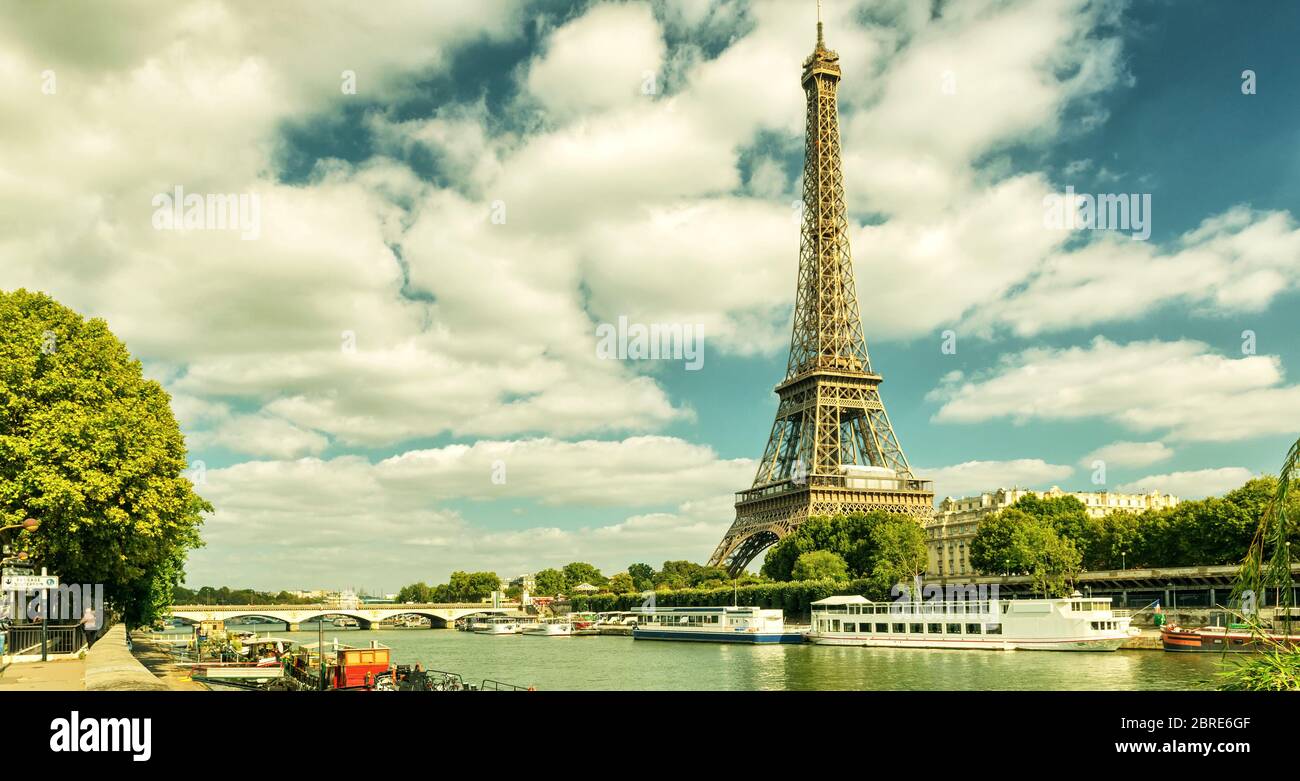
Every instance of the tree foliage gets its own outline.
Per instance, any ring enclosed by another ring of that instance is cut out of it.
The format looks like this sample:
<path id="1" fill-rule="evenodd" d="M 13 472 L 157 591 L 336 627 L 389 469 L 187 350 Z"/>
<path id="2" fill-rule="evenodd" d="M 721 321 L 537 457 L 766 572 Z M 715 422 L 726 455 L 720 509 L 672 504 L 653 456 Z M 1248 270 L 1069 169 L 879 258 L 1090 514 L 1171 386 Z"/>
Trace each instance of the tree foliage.
<path id="1" fill-rule="evenodd" d="M 871 513 L 809 518 L 794 531 L 783 538 L 768 550 L 761 568 L 762 575 L 777 581 L 788 581 L 792 579 L 795 562 L 804 553 L 820 550 L 833 552 L 841 556 L 847 564 L 850 577 L 870 577 L 874 554 L 874 543 L 871 538 L 871 529 L 889 515 L 884 512 Z"/>
<path id="2" fill-rule="evenodd" d="M 846 580 L 848 575 L 848 565 L 840 554 L 829 551 L 811 551 L 800 554 L 793 568 L 793 575 L 795 580 L 817 580 L 828 579 L 836 581 Z"/>
<path id="3" fill-rule="evenodd" d="M 633 581 L 635 590 L 640 591 L 646 591 L 653 590 L 654 586 L 654 578 L 656 571 L 651 565 L 643 563 L 634 563 L 628 567 L 627 572 Z"/>
<path id="4" fill-rule="evenodd" d="M 636 590 L 632 577 L 627 573 L 617 573 L 609 578 L 606 585 L 609 592 L 617 594 L 630 593 Z"/>
<path id="5" fill-rule="evenodd" d="M 225 586 L 219 587 L 204 586 L 195 590 L 179 586 L 174 589 L 173 598 L 175 604 L 210 605 L 251 605 L 312 604 L 320 601 L 313 598 L 299 597 L 286 591 L 273 592 L 248 589 L 234 589 Z"/>
<path id="6" fill-rule="evenodd" d="M 1073 542 L 1060 535 L 1050 520 L 1030 517 L 1018 524 L 1012 534 L 1012 561 L 1016 569 L 1030 575 L 1036 592 L 1046 597 L 1067 596 L 1072 589 L 1073 580 L 1080 568 L 1081 556 Z"/>
<path id="7" fill-rule="evenodd" d="M 563 571 L 552 568 L 546 568 L 534 574 L 535 588 L 535 595 L 540 596 L 552 597 L 566 592 L 568 585 Z"/>
<path id="8" fill-rule="evenodd" d="M 165 610 L 182 579 L 187 552 L 200 546 L 201 514 L 213 510 L 183 474 L 187 468 L 185 441 L 170 407 L 170 397 L 157 382 L 144 378 L 141 365 L 100 319 L 87 320 L 43 294 L 20 291 L 0 294 L 0 526 L 20 522 L 29 515 L 42 523 L 37 531 L 20 534 L 14 544 L 68 583 L 103 583 L 106 602 L 132 626 L 148 624 Z"/>
<path id="9" fill-rule="evenodd" d="M 872 577 L 880 591 L 898 584 L 910 584 L 925 573 L 928 563 L 928 558 L 924 534 L 920 526 L 914 519 L 899 515 L 883 518 L 871 529 L 871 540 L 875 548 L 871 567 Z"/>

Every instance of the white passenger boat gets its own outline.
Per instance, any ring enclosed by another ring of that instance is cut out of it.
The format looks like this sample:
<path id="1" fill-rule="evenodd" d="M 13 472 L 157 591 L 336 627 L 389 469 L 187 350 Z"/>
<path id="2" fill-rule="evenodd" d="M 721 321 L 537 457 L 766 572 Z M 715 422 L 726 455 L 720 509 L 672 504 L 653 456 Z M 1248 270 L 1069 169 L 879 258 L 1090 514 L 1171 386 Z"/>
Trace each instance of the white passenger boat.
<path id="1" fill-rule="evenodd" d="M 633 639 L 765 644 L 804 642 L 802 633 L 785 629 L 782 610 L 776 609 L 763 609 L 752 607 L 670 607 L 648 610 L 639 614 L 632 630 Z"/>
<path id="2" fill-rule="evenodd" d="M 574 628 L 572 623 L 566 620 L 558 619 L 553 619 L 523 625 L 522 634 L 526 636 L 565 637 L 573 636 Z"/>
<path id="3" fill-rule="evenodd" d="M 471 627 L 471 631 L 481 634 L 496 635 L 507 635 L 520 634 L 521 630 L 518 619 L 504 616 L 493 616 L 479 621 Z"/>
<path id="4" fill-rule="evenodd" d="M 1077 592 L 1067 599 L 872 602 L 860 596 L 837 596 L 812 603 L 812 628 L 806 636 L 811 643 L 822 645 L 923 648 L 950 648 L 1007 650 L 1114 651 L 1141 631 L 1130 626 L 1131 613 L 1113 609 L 1109 598 L 1082 597 Z"/>

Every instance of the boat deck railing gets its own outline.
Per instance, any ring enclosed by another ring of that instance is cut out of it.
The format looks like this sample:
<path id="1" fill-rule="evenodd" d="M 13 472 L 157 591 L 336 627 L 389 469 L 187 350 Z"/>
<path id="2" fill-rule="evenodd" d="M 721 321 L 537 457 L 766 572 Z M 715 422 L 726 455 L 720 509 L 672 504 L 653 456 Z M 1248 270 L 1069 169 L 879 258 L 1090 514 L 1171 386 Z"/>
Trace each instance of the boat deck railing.
<path id="1" fill-rule="evenodd" d="M 899 602 L 846 605 L 812 606 L 811 612 L 816 615 L 984 615 L 996 613 L 996 604 L 988 601 L 937 602 Z M 849 607 L 859 608 L 851 613 Z"/>

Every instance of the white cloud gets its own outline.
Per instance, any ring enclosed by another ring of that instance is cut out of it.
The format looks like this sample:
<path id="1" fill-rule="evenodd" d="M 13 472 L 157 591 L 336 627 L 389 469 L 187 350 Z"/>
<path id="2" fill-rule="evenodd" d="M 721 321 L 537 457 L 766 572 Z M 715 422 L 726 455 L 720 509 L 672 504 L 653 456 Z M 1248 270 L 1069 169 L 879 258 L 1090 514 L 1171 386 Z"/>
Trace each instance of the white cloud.
<path id="1" fill-rule="evenodd" d="M 1126 234 L 1102 232 L 1083 247 L 1070 252 L 1052 252 L 1035 278 L 1004 300 L 973 315 L 971 321 L 977 328 L 1003 324 L 1022 336 L 1127 319 L 1175 302 L 1221 314 L 1259 312 L 1282 294 L 1299 288 L 1300 229 L 1288 212 L 1255 212 L 1240 206 L 1221 214 L 1206 218 L 1197 229 L 1187 232 L 1169 251 L 1149 242 L 1131 241 Z"/>
<path id="2" fill-rule="evenodd" d="M 657 94 L 659 74 L 665 55 L 665 47 L 660 30 L 647 3 L 629 2 L 616 4 L 601 4 L 552 32 L 542 53 L 531 64 L 526 79 L 528 90 L 555 117 L 563 120 L 578 114 L 611 109 Z"/>
<path id="3" fill-rule="evenodd" d="M 233 452 L 261 457 L 288 459 L 317 454 L 324 450 L 329 444 L 328 438 L 315 432 L 304 430 L 284 420 L 263 414 L 249 415 L 235 415 L 224 419 L 215 427 L 190 436 L 187 443 L 192 451 L 211 446 L 221 447 Z"/>
<path id="4" fill-rule="evenodd" d="M 195 553 L 188 569 L 191 584 L 225 582 L 236 569 L 260 587 L 293 583 L 337 584 L 338 562 L 347 560 L 347 576 L 391 588 L 420 579 L 432 582 L 445 578 L 451 569 L 490 569 L 505 575 L 586 559 L 612 572 L 638 559 L 656 563 L 671 558 L 701 559 L 716 543 L 732 520 L 732 492 L 752 476 L 753 461 L 720 459 L 709 449 L 671 438 L 637 437 L 619 441 L 566 442 L 551 440 L 488 442 L 405 453 L 374 463 L 359 457 L 250 462 L 208 471 L 200 490 L 218 509 L 203 531 L 209 546 Z M 607 521 L 575 528 L 544 523 L 521 526 L 514 515 L 505 526 L 492 500 L 530 505 L 647 507 L 668 504 L 671 509 L 628 515 L 610 509 Z M 491 481 L 497 460 L 505 462 L 504 485 Z M 450 501 L 470 502 L 467 509 L 449 510 Z"/>
<path id="5" fill-rule="evenodd" d="M 1174 455 L 1174 451 L 1162 442 L 1140 442 L 1118 441 L 1097 449 L 1082 458 L 1079 463 L 1089 469 L 1094 461 L 1100 460 L 1109 465 L 1125 467 L 1141 467 L 1169 459 Z"/>
<path id="6" fill-rule="evenodd" d="M 1239 487 L 1254 476 L 1249 470 L 1241 467 L 1226 467 L 1224 468 L 1183 471 L 1167 474 L 1151 475 L 1121 486 L 1117 489 L 1122 492 L 1149 493 L 1153 490 L 1174 495 L 1184 499 L 1194 499 L 1222 494 Z"/>
<path id="7" fill-rule="evenodd" d="M 1055 481 L 1064 480 L 1073 474 L 1074 469 L 1067 465 L 1052 464 L 1040 459 L 1015 459 L 1002 461 L 970 461 L 950 466 L 935 468 L 916 468 L 916 473 L 923 478 L 933 480 L 936 497 L 960 497 L 1004 488 L 1021 487 L 1032 488 L 1047 487 Z"/>
<path id="8" fill-rule="evenodd" d="M 1017 425 L 1033 420 L 1076 420 L 1099 417 L 1139 432 L 1165 431 L 1170 440 L 1225 442 L 1275 433 L 1300 403 L 1300 386 L 1285 386 L 1279 358 L 1259 355 L 1231 358 L 1216 354 L 1205 344 L 1189 340 L 1166 342 L 1156 340 L 1118 344 L 1097 336 L 1088 347 L 1034 348 L 1004 358 L 995 368 L 973 379 L 949 378 L 926 397 L 944 403 L 932 419 L 944 423 L 972 423 L 1010 417 Z"/>

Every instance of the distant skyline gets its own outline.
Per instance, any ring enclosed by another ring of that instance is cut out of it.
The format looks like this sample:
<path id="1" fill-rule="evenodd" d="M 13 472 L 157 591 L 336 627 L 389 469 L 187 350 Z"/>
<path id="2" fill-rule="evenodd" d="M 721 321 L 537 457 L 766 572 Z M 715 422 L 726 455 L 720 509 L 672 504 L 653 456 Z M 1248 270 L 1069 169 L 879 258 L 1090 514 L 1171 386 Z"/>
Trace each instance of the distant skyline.
<path id="1" fill-rule="evenodd" d="M 795 285 L 804 112 L 798 72 L 816 37 L 814 1 L 410 2 L 301 16 L 288 8 L 217 2 L 80 6 L 79 36 L 69 37 L 57 9 L 34 6 L 0 32 L 0 134 L 8 151 L 1 172 L 0 288 L 42 290 L 85 315 L 101 317 L 172 395 L 201 494 L 217 507 L 187 568 L 187 586 L 396 589 L 410 581 L 443 582 L 452 569 L 493 570 L 505 578 L 581 559 L 613 573 L 636 561 L 706 560 L 734 516 L 733 492 L 750 486 L 784 376 Z M 847 195 L 864 333 L 894 427 L 917 476 L 934 479 L 938 498 L 1010 487 L 1151 491 L 1191 498 L 1223 492 L 1277 467 L 1296 432 L 1300 250 L 1300 91 L 1293 60 L 1300 6 L 1065 0 L 940 3 L 823 1 L 827 45 L 843 59 L 840 100 Z M 191 194 L 257 194 L 257 231 L 156 229 L 154 197 L 180 188 Z M 1069 189 L 1081 194 L 1150 196 L 1149 231 L 1066 231 L 1046 224 L 1046 200 Z M 698 328 L 701 359 L 631 360 L 601 352 L 600 333 L 621 323 Z M 1092 484 L 1094 460 L 1106 461 L 1106 485 Z"/>

